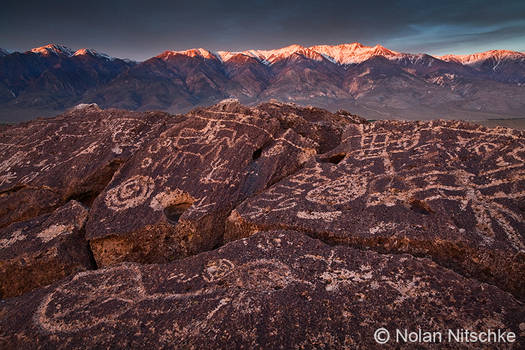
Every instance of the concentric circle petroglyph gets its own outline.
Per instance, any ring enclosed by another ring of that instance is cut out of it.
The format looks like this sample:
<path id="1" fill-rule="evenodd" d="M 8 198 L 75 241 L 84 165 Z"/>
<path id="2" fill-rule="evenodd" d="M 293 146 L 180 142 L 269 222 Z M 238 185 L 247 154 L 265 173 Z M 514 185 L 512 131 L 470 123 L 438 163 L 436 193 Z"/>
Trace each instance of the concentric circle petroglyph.
<path id="1" fill-rule="evenodd" d="M 135 207 L 142 204 L 149 198 L 153 191 L 155 183 L 151 177 L 138 175 L 129 179 L 118 186 L 109 190 L 105 198 L 105 203 L 108 208 L 118 211 L 120 211 Z"/>
<path id="2" fill-rule="evenodd" d="M 321 204 L 342 204 L 356 199 L 365 194 L 367 187 L 367 182 L 365 177 L 351 174 L 323 184 L 315 188 L 307 193 L 306 198 L 307 200 Z"/>

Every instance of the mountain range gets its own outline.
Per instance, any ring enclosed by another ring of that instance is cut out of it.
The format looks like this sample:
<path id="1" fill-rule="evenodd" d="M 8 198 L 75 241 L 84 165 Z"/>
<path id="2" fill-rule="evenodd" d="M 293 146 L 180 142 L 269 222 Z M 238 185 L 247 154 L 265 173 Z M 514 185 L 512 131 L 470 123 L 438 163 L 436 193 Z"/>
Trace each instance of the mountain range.
<path id="1" fill-rule="evenodd" d="M 330 110 L 345 109 L 371 119 L 431 119 L 435 118 L 474 119 L 525 117 L 525 53 L 502 50 L 495 50 L 469 55 L 449 55 L 437 57 L 426 54 L 399 53 L 378 45 L 371 47 L 356 43 L 337 45 L 321 45 L 309 47 L 294 45 L 274 50 L 220 51 L 215 52 L 200 48 L 183 51 L 167 51 L 142 62 L 115 58 L 91 49 L 72 50 L 64 46 L 51 44 L 24 52 L 11 52 L 0 48 L 0 121 L 11 122 L 54 114 L 81 103 L 96 103 L 103 108 L 112 107 L 143 111 L 148 110 L 163 110 L 174 113 L 185 112 L 197 106 L 212 104 L 226 98 L 235 98 L 246 104 L 254 104 L 273 99 L 305 105 L 316 105 Z"/>

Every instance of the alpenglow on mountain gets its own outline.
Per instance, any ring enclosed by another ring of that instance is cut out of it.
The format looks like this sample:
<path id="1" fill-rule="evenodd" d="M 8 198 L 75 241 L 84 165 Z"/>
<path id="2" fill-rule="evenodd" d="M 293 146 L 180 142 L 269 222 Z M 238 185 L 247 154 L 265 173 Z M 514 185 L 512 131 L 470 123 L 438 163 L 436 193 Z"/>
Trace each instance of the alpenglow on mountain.
<path id="1" fill-rule="evenodd" d="M 164 110 L 174 113 L 185 112 L 197 106 L 209 105 L 226 98 L 235 98 L 246 104 L 254 104 L 273 99 L 305 105 L 317 105 L 331 110 L 346 109 L 370 119 L 429 119 L 433 118 L 478 119 L 525 117 L 525 53 L 501 50 L 495 50 L 469 55 L 449 55 L 437 57 L 426 54 L 399 53 L 378 45 L 372 47 L 352 43 L 337 45 L 320 45 L 308 47 L 293 45 L 273 50 L 221 51 L 213 52 L 202 48 L 183 51 L 166 51 L 143 62 L 137 62 L 111 57 L 91 49 L 72 50 L 64 46 L 51 44 L 21 53 L 0 49 L 0 121 L 11 122 L 34 118 L 40 115 L 53 115 L 80 103 L 95 103 L 104 108 L 112 107 L 143 111 L 148 110 Z"/>

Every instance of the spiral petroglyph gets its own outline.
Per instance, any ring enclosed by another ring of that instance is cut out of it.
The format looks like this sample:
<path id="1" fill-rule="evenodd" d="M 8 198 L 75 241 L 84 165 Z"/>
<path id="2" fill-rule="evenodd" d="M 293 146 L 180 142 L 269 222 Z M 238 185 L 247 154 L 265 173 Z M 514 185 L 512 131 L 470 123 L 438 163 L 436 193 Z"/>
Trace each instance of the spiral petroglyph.
<path id="1" fill-rule="evenodd" d="M 118 211 L 120 211 L 139 206 L 147 200 L 153 192 L 155 185 L 154 181 L 151 177 L 139 175 L 137 175 L 122 183 L 118 186 L 109 190 L 108 191 L 105 198 L 105 203 L 108 208 Z"/>

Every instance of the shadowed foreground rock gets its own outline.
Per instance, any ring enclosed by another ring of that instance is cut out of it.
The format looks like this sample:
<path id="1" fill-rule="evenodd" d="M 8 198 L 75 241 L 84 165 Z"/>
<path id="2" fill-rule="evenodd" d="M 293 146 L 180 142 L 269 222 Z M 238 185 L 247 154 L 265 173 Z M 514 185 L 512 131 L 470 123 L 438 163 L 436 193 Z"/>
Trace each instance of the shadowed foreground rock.
<path id="1" fill-rule="evenodd" d="M 71 201 L 66 205 L 60 208 L 51 214 L 44 215 L 28 221 L 13 224 L 0 231 L 0 297 L 4 298 L 18 295 L 36 288 L 53 282 L 76 272 L 94 268 L 91 258 L 88 244 L 82 231 L 88 214 L 87 210 L 76 201 Z"/>
<path id="2" fill-rule="evenodd" d="M 349 125 L 343 136 L 343 142 L 330 152 L 309 163 L 300 171 L 259 194 L 248 199 L 233 211 L 227 223 L 226 240 L 238 239 L 251 232 L 281 228 L 295 229 L 334 244 L 341 244 L 387 252 L 399 252 L 428 257 L 467 276 L 472 276 L 482 281 L 493 283 L 523 299 L 525 298 L 525 221 L 523 216 L 525 195 L 525 139 L 522 132 L 509 129 L 489 129 L 464 123 L 439 121 L 418 123 L 386 121 L 365 125 Z"/>
<path id="3" fill-rule="evenodd" d="M 165 265 L 141 265 L 127 263 L 91 272 L 83 272 L 53 285 L 22 297 L 10 299 L 0 304 L 0 346 L 4 349 L 37 348 L 190 348 L 194 349 L 215 348 L 358 348 L 365 349 L 377 346 L 373 338 L 373 331 L 378 328 L 441 331 L 466 328 L 476 331 L 498 328 L 516 333 L 519 342 L 513 344 L 515 348 L 523 347 L 525 306 L 495 287 L 465 278 L 426 259 L 419 259 L 406 255 L 385 255 L 342 247 L 332 247 L 296 232 L 270 232 L 255 234 L 249 238 L 231 243 L 213 252 L 204 253 Z M 449 348 L 457 348 L 458 344 L 442 343 Z M 498 344 L 499 349 L 509 348 L 507 344 Z M 480 345 L 470 344 L 471 349 Z"/>

